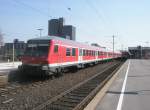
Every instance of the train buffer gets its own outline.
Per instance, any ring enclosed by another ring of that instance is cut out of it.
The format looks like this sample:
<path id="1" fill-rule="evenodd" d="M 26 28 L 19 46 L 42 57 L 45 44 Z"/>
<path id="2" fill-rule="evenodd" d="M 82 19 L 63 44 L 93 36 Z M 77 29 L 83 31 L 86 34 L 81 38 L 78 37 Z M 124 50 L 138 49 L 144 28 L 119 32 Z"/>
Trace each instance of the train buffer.
<path id="1" fill-rule="evenodd" d="M 84 110 L 150 110 L 150 103 L 149 105 L 150 99 L 150 60 L 142 60 L 134 59 L 130 59 L 126 61 L 120 69 L 115 75 L 112 82 L 110 83 L 108 82 L 104 88 L 99 92 L 87 106 Z"/>

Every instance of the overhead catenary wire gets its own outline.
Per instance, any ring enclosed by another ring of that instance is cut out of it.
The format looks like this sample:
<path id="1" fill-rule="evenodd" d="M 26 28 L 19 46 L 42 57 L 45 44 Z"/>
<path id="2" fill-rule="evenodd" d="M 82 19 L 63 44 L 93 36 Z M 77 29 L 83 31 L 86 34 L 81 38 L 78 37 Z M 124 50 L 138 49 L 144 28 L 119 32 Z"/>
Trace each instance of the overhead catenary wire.
<path id="1" fill-rule="evenodd" d="M 111 27 L 111 30 L 115 31 L 112 33 L 113 35 L 116 34 L 114 35 L 118 34 L 118 30 L 114 27 L 116 26 L 113 26 L 112 21 L 111 23 L 110 19 L 105 20 L 105 18 L 110 18 L 105 15 L 105 17 L 103 13 L 102 15 L 99 10 L 92 2 L 93 1 L 87 0 L 85 0 L 86 4 L 90 7 L 97 16 L 99 20 L 105 23 L 106 24 L 110 25 L 107 29 Z"/>
<path id="2" fill-rule="evenodd" d="M 12 1 L 27 8 L 35 12 L 45 16 L 48 17 L 52 17 L 52 16 L 45 12 L 40 10 L 41 9 L 38 9 L 34 7 L 23 2 L 19 0 L 10 0 Z"/>
<path id="3" fill-rule="evenodd" d="M 116 31 L 115 27 L 113 26 L 111 21 L 108 19 L 109 17 L 103 14 L 98 10 L 100 9 L 96 9 L 98 8 L 89 0 L 85 0 L 85 1 L 89 7 L 93 10 L 93 12 L 97 15 L 98 19 L 106 24 L 110 25 L 114 28 L 110 28 L 114 31 Z M 106 19 L 107 17 L 107 21 Z"/>
<path id="4" fill-rule="evenodd" d="M 87 4 L 93 11 L 97 16 L 99 19 L 100 21 L 101 19 L 104 23 L 105 21 L 102 15 L 99 11 L 92 3 L 92 2 L 89 1 L 91 0 L 85 0 L 85 1 Z"/>

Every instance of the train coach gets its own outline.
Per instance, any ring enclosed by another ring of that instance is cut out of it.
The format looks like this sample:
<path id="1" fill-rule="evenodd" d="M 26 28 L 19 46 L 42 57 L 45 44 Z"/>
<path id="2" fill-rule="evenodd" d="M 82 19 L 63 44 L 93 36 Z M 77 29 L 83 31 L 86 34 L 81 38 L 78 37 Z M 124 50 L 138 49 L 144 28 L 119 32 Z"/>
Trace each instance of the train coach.
<path id="1" fill-rule="evenodd" d="M 121 57 L 121 53 L 119 52 L 114 52 L 114 54 L 110 51 L 106 51 L 106 49 L 99 47 L 89 45 L 82 43 L 77 42 L 70 40 L 65 39 L 54 36 L 45 36 L 47 37 L 37 38 L 31 39 L 27 41 L 27 46 L 24 54 L 21 59 L 22 63 L 22 65 L 18 68 L 24 72 L 34 71 L 34 73 L 36 73 L 40 71 L 42 71 L 41 73 L 50 75 L 53 74 L 62 74 L 62 71 L 65 69 L 63 68 L 73 67 L 75 66 L 82 67 L 86 64 L 96 63 L 100 61 L 117 58 Z"/>

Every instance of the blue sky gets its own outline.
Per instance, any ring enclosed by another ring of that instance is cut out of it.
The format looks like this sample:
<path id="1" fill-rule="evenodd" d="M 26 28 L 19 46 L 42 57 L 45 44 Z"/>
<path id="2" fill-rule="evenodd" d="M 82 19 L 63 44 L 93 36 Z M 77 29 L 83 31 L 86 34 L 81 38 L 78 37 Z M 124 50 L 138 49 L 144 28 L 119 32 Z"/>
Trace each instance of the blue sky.
<path id="1" fill-rule="evenodd" d="M 115 35 L 115 45 L 116 49 L 121 49 L 123 44 L 123 48 L 127 48 L 129 46 L 134 46 L 139 45 L 148 46 L 145 42 L 150 41 L 150 1 L 148 0 L 0 0 L 0 27 L 1 31 L 5 34 L 4 38 L 5 42 L 10 42 L 14 40 L 12 39 L 18 38 L 21 40 L 25 40 L 35 37 L 39 36 L 39 31 L 35 30 L 39 28 L 44 28 L 42 35 L 47 35 L 48 20 L 52 18 L 62 17 L 63 15 L 66 24 L 71 24 L 75 26 L 77 31 L 76 36 L 77 41 L 82 42 L 86 42 L 90 43 L 94 42 L 98 43 L 103 46 L 110 48 L 112 47 L 112 35 Z M 71 7 L 71 10 L 66 9 Z"/>

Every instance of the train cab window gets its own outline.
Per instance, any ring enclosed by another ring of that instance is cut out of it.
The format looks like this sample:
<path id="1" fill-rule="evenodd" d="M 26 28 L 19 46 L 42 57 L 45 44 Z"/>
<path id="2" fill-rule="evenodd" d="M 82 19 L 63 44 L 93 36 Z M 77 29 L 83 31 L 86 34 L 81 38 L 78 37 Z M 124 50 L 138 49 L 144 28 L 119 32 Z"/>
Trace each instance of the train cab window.
<path id="1" fill-rule="evenodd" d="M 66 48 L 66 56 L 70 56 L 71 54 L 70 48 Z"/>
<path id="2" fill-rule="evenodd" d="M 58 51 L 58 45 L 54 45 L 54 53 L 57 53 Z"/>
<path id="3" fill-rule="evenodd" d="M 76 53 L 75 48 L 72 48 L 72 56 L 76 56 Z"/>

